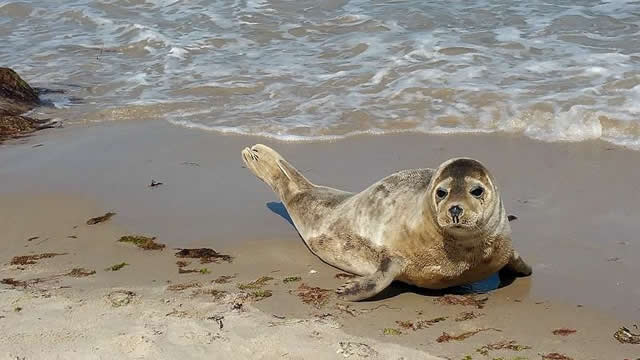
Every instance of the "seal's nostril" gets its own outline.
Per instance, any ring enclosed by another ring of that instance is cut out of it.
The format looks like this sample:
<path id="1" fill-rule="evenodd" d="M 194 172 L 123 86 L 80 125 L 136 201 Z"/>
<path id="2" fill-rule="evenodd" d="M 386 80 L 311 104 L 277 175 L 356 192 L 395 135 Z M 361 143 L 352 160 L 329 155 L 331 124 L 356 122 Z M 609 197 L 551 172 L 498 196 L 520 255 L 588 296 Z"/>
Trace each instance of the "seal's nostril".
<path id="1" fill-rule="evenodd" d="M 450 213 L 454 220 L 458 218 L 463 213 L 463 209 L 459 206 L 457 205 L 453 205 L 449 210 Z"/>

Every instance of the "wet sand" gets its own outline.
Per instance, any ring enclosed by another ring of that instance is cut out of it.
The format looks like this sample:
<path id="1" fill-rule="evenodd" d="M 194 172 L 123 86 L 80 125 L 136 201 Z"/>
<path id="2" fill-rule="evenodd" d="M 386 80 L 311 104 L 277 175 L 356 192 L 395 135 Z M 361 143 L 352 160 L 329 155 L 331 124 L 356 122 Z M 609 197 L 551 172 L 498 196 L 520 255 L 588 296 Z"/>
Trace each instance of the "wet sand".
<path id="1" fill-rule="evenodd" d="M 492 343 L 513 340 L 532 349 L 490 351 L 488 357 L 540 359 L 542 354 L 558 352 L 575 359 L 636 358 L 640 345 L 619 344 L 613 337 L 615 330 L 640 321 L 640 265 L 635 261 L 640 253 L 636 179 L 640 178 L 640 155 L 596 141 L 577 144 L 548 144 L 501 135 L 447 136 L 408 135 L 362 136 L 335 142 L 313 143 L 273 143 L 267 139 L 202 133 L 156 122 L 131 122 L 45 131 L 31 138 L 0 144 L 0 225 L 2 229 L 0 278 L 45 279 L 26 288 L 0 284 L 0 325 L 2 353 L 30 358 L 135 358 L 146 354 L 158 358 L 213 356 L 243 358 L 339 358 L 340 342 L 365 343 L 382 358 L 425 358 L 422 352 L 447 358 L 486 358 L 475 350 Z M 239 152 L 245 146 L 258 142 L 272 145 L 316 183 L 355 191 L 396 170 L 414 167 L 434 167 L 451 156 L 470 155 L 484 162 L 496 174 L 507 210 L 520 218 L 513 223 L 515 245 L 534 267 L 534 275 L 488 294 L 484 308 L 441 304 L 436 296 L 397 284 L 377 300 L 353 304 L 340 302 L 333 297 L 321 308 L 302 303 L 296 294 L 300 283 L 332 290 L 343 281 L 333 278 L 339 271 L 321 262 L 308 251 L 284 216 L 274 194 L 242 167 Z M 233 264 L 199 264 L 196 259 L 187 268 L 208 268 L 208 273 L 179 274 L 172 248 L 209 247 L 234 256 Z M 121 235 L 141 233 L 153 236 L 168 247 L 161 251 L 144 251 L 116 241 Z M 264 276 L 274 277 L 263 289 L 272 290 L 272 296 L 257 302 L 236 286 Z M 229 293 L 215 300 L 211 295 L 191 295 L 197 288 L 171 292 L 168 285 L 198 282 L 202 289 L 225 290 Z M 49 252 L 68 253 L 23 266 L 9 265 L 11 257 Z M 136 292 L 131 304 L 115 308 L 106 296 L 116 288 Z M 430 320 L 439 317 L 448 318 L 421 330 L 403 329 L 396 321 Z M 484 328 L 499 329 L 483 331 L 463 341 L 437 342 L 443 331 L 453 335 Z M 84 221 L 109 211 L 118 212 L 108 223 L 89 226 Z M 96 274 L 81 278 L 57 276 L 79 267 L 95 270 Z M 558 327 L 578 330 L 566 337 L 551 334 Z M 210 283 L 221 275 L 236 275 L 228 284 Z M 454 321 L 465 311 L 483 315 L 464 321 Z M 104 271 L 106 267 L 125 261 L 130 264 L 118 271 Z M 301 282 L 282 283 L 289 276 L 301 276 Z M 223 330 L 213 317 L 225 316 Z M 152 179 L 165 184 L 149 189 Z M 238 300 L 244 304 L 242 309 L 233 309 Z"/>

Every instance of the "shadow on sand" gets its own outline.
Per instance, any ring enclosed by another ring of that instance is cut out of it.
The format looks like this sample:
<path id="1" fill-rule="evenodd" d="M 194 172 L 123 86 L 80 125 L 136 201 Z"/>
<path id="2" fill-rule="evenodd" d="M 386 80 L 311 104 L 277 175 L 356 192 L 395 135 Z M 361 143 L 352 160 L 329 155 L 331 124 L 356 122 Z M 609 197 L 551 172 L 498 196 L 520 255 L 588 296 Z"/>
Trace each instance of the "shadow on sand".
<path id="1" fill-rule="evenodd" d="M 266 205 L 268 209 L 285 219 L 288 222 L 295 228 L 295 226 L 288 212 L 282 202 L 267 202 Z"/>

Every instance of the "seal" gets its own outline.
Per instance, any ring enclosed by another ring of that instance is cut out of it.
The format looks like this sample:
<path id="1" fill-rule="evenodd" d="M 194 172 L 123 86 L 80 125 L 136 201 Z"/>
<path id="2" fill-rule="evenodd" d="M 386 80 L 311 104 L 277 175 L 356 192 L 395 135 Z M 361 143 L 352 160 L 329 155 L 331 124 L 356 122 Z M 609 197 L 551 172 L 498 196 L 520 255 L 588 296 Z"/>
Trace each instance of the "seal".
<path id="1" fill-rule="evenodd" d="M 519 276 L 531 275 L 531 268 L 512 247 L 511 228 L 494 178 L 480 162 L 469 158 L 454 158 L 443 163 L 436 169 L 414 169 L 399 171 L 380 180 L 359 193 L 352 193 L 313 184 L 273 149 L 261 144 L 242 150 L 243 161 L 248 168 L 280 197 L 301 237 L 311 251 L 323 261 L 341 270 L 361 276 L 338 287 L 336 291 L 341 299 L 355 301 L 375 296 L 395 280 L 430 289 L 440 289 L 479 281 L 504 268 Z"/>

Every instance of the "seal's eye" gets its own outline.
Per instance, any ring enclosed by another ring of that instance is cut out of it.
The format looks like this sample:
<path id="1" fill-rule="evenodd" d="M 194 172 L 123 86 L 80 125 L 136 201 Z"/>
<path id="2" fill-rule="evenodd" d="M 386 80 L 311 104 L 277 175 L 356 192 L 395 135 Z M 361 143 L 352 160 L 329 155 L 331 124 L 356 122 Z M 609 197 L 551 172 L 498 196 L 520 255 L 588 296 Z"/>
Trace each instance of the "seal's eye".
<path id="1" fill-rule="evenodd" d="M 470 191 L 470 193 L 475 197 L 479 197 L 483 195 L 484 191 L 485 190 L 481 187 L 477 187 Z"/>
<path id="2" fill-rule="evenodd" d="M 436 196 L 440 199 L 442 199 L 447 196 L 448 192 L 446 190 L 442 189 L 438 189 L 436 192 Z"/>

